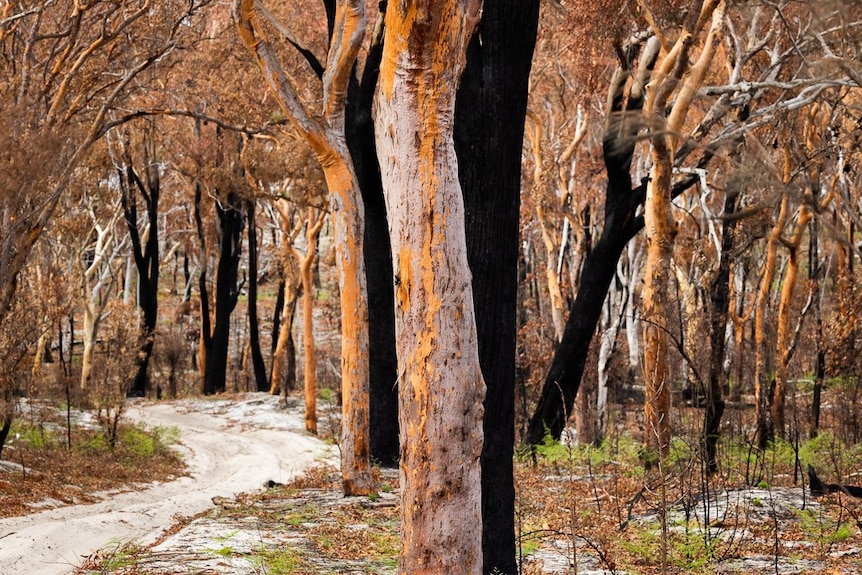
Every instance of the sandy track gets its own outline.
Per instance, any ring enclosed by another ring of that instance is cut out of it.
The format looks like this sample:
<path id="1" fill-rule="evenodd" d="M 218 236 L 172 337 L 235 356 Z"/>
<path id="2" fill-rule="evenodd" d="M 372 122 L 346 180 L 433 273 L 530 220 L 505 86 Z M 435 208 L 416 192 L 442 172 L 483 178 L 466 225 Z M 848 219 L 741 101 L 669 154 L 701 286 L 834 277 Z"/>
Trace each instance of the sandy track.
<path id="1" fill-rule="evenodd" d="M 236 401 L 202 401 L 178 403 L 136 404 L 130 411 L 131 418 L 151 425 L 174 426 L 179 429 L 182 446 L 190 475 L 168 483 L 144 486 L 133 491 L 112 495 L 96 504 L 54 508 L 24 516 L 0 520 L 0 575 L 59 575 L 71 573 L 91 552 L 117 541 L 134 539 L 143 544 L 149 543 L 174 523 L 174 516 L 191 516 L 212 507 L 212 497 L 232 497 L 239 493 L 261 489 L 266 480 L 285 482 L 314 462 L 331 453 L 321 441 L 302 433 L 302 423 L 298 415 L 277 409 L 276 398 L 251 393 Z"/>

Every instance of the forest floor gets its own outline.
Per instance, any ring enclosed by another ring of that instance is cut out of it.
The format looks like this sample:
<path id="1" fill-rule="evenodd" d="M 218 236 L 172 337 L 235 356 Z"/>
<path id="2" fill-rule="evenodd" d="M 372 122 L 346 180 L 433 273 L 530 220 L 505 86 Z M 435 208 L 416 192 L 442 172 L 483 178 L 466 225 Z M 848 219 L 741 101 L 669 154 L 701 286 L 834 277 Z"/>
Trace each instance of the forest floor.
<path id="1" fill-rule="evenodd" d="M 229 575 L 396 574 L 399 543 L 398 470 L 376 468 L 378 491 L 373 497 L 346 498 L 341 495 L 334 448 L 302 431 L 302 404 L 256 393 L 227 398 L 136 404 L 130 413 L 153 424 L 177 425 L 189 473 L 172 481 L 101 496 L 102 502 L 36 511 L 25 517 L 0 519 L 0 574 L 51 573 L 147 575 Z M 516 467 L 519 564 L 523 575 L 575 573 L 595 575 L 617 573 L 652 575 L 661 572 L 664 548 L 668 573 L 862 573 L 862 502 L 839 493 L 813 500 L 805 487 L 794 485 L 792 470 L 780 462 L 787 454 L 764 452 L 741 475 L 728 473 L 708 483 L 679 447 L 665 465 L 667 479 L 638 465 L 637 442 L 620 437 L 598 449 L 581 449 L 557 445 L 541 450 L 535 466 L 529 457 L 519 457 Z M 215 471 L 222 463 L 204 462 L 215 454 L 232 462 L 232 471 Z M 324 407 L 322 424 L 337 425 L 337 414 Z M 10 550 L 19 556 L 18 563 L 8 561 Z M 145 508 L 132 516 L 132 502 Z M 66 540 L 78 539 L 59 554 Z M 281 451 L 289 443 L 300 452 Z M 85 534 L 95 527 L 102 535 Z M 823 469 L 824 481 L 834 479 Z M 210 446 L 199 444 L 205 436 Z"/>

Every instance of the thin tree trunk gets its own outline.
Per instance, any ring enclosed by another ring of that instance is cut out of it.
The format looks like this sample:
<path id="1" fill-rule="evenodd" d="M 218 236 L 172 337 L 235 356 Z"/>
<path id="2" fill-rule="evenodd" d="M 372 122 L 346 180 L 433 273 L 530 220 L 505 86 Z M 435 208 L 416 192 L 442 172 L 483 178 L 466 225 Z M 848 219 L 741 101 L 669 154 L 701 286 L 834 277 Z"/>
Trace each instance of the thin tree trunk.
<path id="1" fill-rule="evenodd" d="M 301 288 L 301 284 L 285 287 L 285 293 L 276 345 L 273 354 L 270 389 L 270 394 L 277 395 L 283 389 L 285 393 L 289 392 L 292 388 L 290 380 L 295 384 L 295 372 L 291 375 L 291 365 L 295 363 L 295 352 L 292 345 L 292 331 L 298 296 Z"/>
<path id="2" fill-rule="evenodd" d="M 785 427 L 785 401 L 787 381 L 787 371 L 793 348 L 792 341 L 793 337 L 790 328 L 790 312 L 799 269 L 799 249 L 804 231 L 812 217 L 812 213 L 808 207 L 803 205 L 798 216 L 795 230 L 791 239 L 784 242 L 789 251 L 789 260 L 780 296 L 778 313 L 776 347 L 778 353 L 772 401 L 772 419 L 774 433 L 780 437 L 784 437 Z"/>
<path id="3" fill-rule="evenodd" d="M 119 174 L 122 208 L 131 240 L 134 260 L 138 275 L 138 303 L 143 315 L 143 323 L 140 336 L 140 349 L 136 359 L 136 371 L 128 395 L 135 397 L 145 397 L 148 385 L 148 370 L 153 350 L 158 314 L 158 292 L 160 268 L 158 212 L 160 193 L 160 179 L 159 168 L 151 149 L 152 141 L 145 143 L 144 161 L 145 165 L 146 186 L 133 168 L 130 153 L 126 150 L 126 168 L 125 179 L 122 173 Z M 138 228 L 137 203 L 134 189 L 143 197 L 148 220 L 143 235 Z"/>
<path id="4" fill-rule="evenodd" d="M 82 347 L 80 387 L 83 390 L 89 389 L 92 381 L 92 375 L 94 356 L 94 352 L 97 324 L 96 313 L 88 302 L 84 302 L 82 316 L 82 325 L 81 329 L 83 346 Z"/>
<path id="5" fill-rule="evenodd" d="M 258 285 L 257 277 L 258 273 L 258 244 L 256 220 L 255 214 L 256 210 L 256 203 L 254 198 L 246 201 L 248 228 L 248 237 L 249 253 L 248 258 L 249 274 L 248 295 L 249 343 L 256 390 L 260 392 L 268 392 L 270 388 L 260 344 L 260 338 L 259 321 L 257 307 Z"/>
<path id="6" fill-rule="evenodd" d="M 3 448 L 10 432 L 13 419 L 12 412 L 11 408 L 4 410 L 2 425 L 0 425 L 0 457 L 2 457 Z"/>
<path id="7" fill-rule="evenodd" d="M 483 404 L 485 389 L 478 352 L 478 339 L 466 245 L 464 205 L 452 135 L 456 88 L 463 69 L 468 40 L 479 18 L 479 1 L 427 0 L 411 5 L 389 3 L 386 14 L 386 34 L 375 111 L 377 146 L 387 205 L 395 277 L 396 337 L 398 352 L 401 438 L 402 546 L 399 561 L 399 573 L 454 573 L 480 575 L 483 568 L 481 475 L 480 461 L 483 443 Z"/>
<path id="8" fill-rule="evenodd" d="M 211 348 L 206 358 L 206 367 L 204 377 L 204 394 L 224 392 L 226 388 L 226 383 L 231 324 L 231 316 L 236 306 L 239 294 L 238 283 L 238 270 L 241 247 L 241 235 L 243 224 L 243 217 L 239 207 L 239 200 L 233 192 L 229 192 L 225 200 L 216 202 L 216 212 L 219 223 L 219 254 L 215 282 L 216 282 L 215 317 L 211 339 Z"/>
<path id="9" fill-rule="evenodd" d="M 207 280 L 208 260 L 208 254 L 206 248 L 206 242 L 201 219 L 200 208 L 201 186 L 199 182 L 196 186 L 195 201 L 195 218 L 197 222 L 200 245 L 200 268 L 198 276 L 198 285 L 200 297 L 200 323 L 197 361 L 198 373 L 202 391 L 207 392 L 204 386 L 206 370 L 206 364 L 212 345 L 212 336 L 210 306 L 210 299 Z"/>
<path id="10" fill-rule="evenodd" d="M 814 292 L 813 301 L 815 324 L 815 358 L 814 385 L 809 425 L 809 437 L 813 439 L 818 435 L 820 426 L 821 398 L 825 373 L 825 352 L 823 338 L 823 324 L 821 306 L 821 288 L 820 283 L 821 269 L 818 238 L 819 230 L 819 221 L 816 216 L 810 223 L 809 243 L 809 281 Z"/>
<path id="11" fill-rule="evenodd" d="M 735 240 L 737 219 L 728 217 L 723 221 L 721 247 L 718 269 L 710 287 L 710 300 L 712 305 L 709 317 L 710 351 L 706 390 L 706 399 L 702 440 L 708 473 L 714 473 L 718 470 L 717 449 L 721 420 L 725 407 L 722 393 L 727 325 L 730 302 L 730 283 L 732 252 Z M 727 216 L 733 216 L 737 209 L 740 190 L 729 186 L 725 196 L 723 213 Z"/>
<path id="12" fill-rule="evenodd" d="M 302 288 L 303 334 L 304 378 L 305 419 L 306 431 L 317 434 L 316 391 L 316 346 L 314 340 L 313 306 L 314 300 L 313 273 L 313 263 L 317 253 L 318 237 L 325 218 L 325 212 L 309 206 L 306 216 L 306 253 L 302 254 L 294 248 L 294 255 L 298 260 Z"/>
<path id="13" fill-rule="evenodd" d="M 754 330 L 755 348 L 755 369 L 754 373 L 755 395 L 755 416 L 757 427 L 756 432 L 760 448 L 764 448 L 774 435 L 774 423 L 771 419 L 771 407 L 769 403 L 772 395 L 768 390 L 766 356 L 766 315 L 770 293 L 775 273 L 777 249 L 787 219 L 789 196 L 785 192 L 782 196 L 778 216 L 768 236 L 765 259 L 762 269 L 759 288 L 756 299 L 754 312 L 755 320 Z M 789 150 L 785 150 L 785 159 L 784 174 L 785 182 L 789 177 Z"/>

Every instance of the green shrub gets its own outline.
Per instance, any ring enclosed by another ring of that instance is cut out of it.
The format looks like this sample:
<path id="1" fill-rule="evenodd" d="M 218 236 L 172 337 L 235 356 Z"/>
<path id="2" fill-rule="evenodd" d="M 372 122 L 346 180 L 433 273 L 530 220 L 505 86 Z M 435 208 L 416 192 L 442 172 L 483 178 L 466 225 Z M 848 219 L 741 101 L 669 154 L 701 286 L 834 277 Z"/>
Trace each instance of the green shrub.
<path id="1" fill-rule="evenodd" d="M 120 434 L 120 444 L 132 453 L 140 457 L 148 458 L 153 456 L 156 451 L 156 443 L 155 436 L 137 427 L 131 427 L 123 430 Z"/>

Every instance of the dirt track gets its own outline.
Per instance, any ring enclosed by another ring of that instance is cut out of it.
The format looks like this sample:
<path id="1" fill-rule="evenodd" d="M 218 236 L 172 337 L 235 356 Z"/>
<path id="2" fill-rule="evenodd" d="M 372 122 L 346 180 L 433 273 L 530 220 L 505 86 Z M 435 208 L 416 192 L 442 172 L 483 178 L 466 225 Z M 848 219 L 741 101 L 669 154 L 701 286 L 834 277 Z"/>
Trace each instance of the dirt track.
<path id="1" fill-rule="evenodd" d="M 316 460 L 332 455 L 324 443 L 302 432 L 303 425 L 298 413 L 279 409 L 275 398 L 261 394 L 249 394 L 237 400 L 216 400 L 170 403 L 137 403 L 130 409 L 129 416 L 150 426 L 173 426 L 178 428 L 189 475 L 168 483 L 142 486 L 136 490 L 109 495 L 99 503 L 54 508 L 28 515 L 0 520 L 0 575 L 60 575 L 70 573 L 91 553 L 113 542 L 134 539 L 144 544 L 153 540 L 174 523 L 175 516 L 192 516 L 213 506 L 212 497 L 231 497 L 239 493 L 260 489 L 269 479 L 284 483 Z"/>

